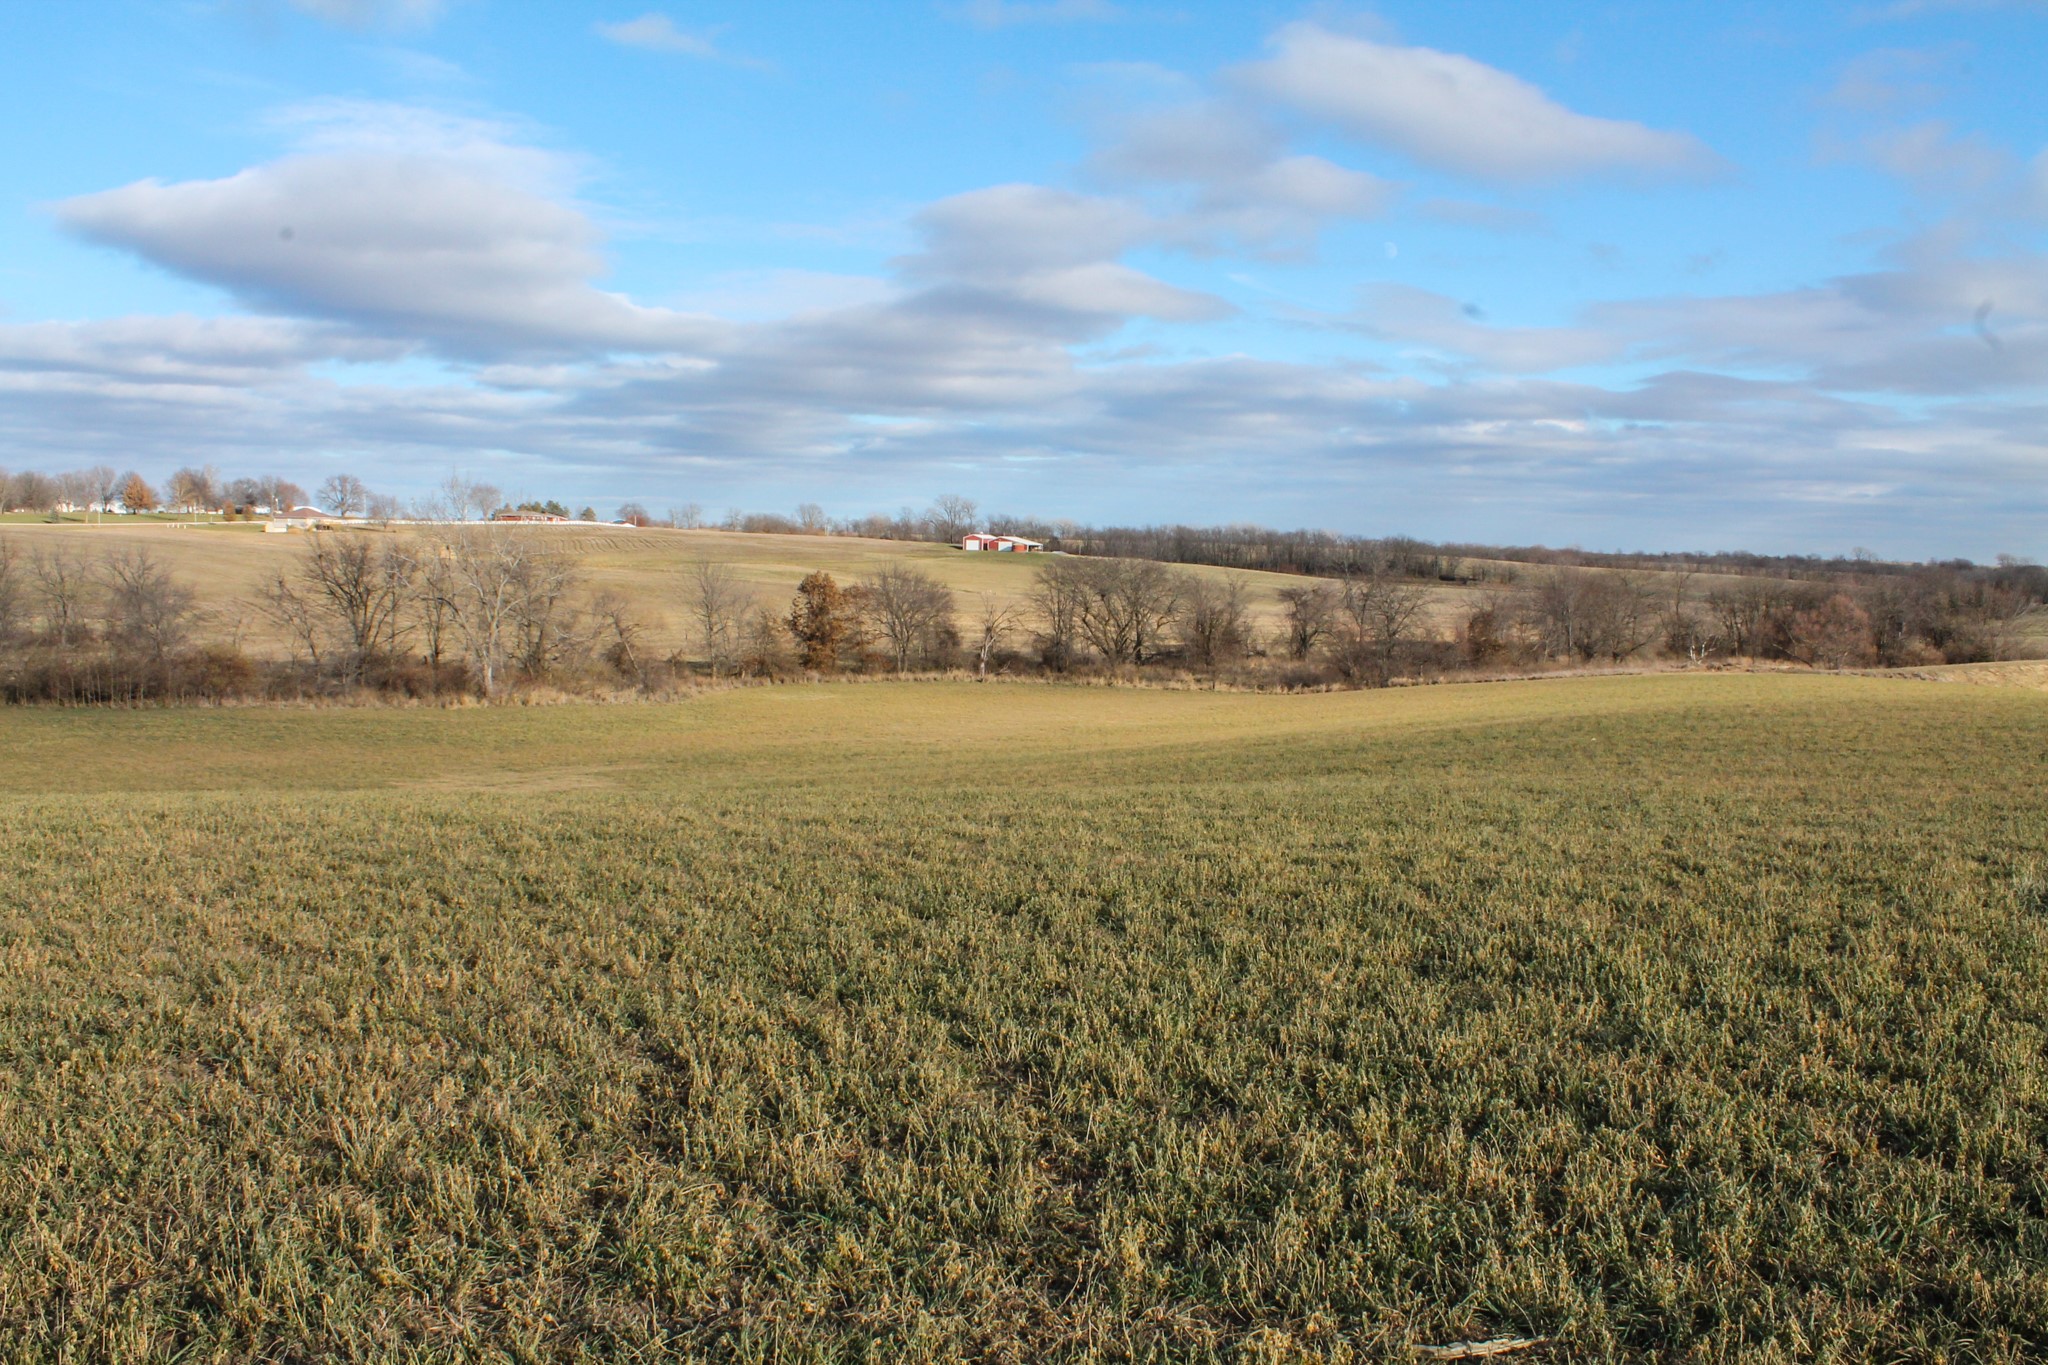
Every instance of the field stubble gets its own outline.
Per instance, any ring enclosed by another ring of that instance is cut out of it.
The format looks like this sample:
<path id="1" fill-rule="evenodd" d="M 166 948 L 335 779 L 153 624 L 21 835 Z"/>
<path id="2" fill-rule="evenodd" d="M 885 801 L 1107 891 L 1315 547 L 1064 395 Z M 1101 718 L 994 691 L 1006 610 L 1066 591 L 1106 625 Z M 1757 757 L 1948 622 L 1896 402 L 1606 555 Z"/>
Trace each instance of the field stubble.
<path id="1" fill-rule="evenodd" d="M 9 1360 L 474 1359 L 1388 1359 L 1415 1344 L 1511 1333 L 1552 1339 L 1543 1360 L 2029 1360 L 2048 1352 L 2048 770 L 2048 707 L 2038 693 L 1841 678 L 1637 678 L 1298 698 L 920 685 L 731 693 L 680 706 L 443 713 L 7 713 L 0 795 L 10 846 L 0 910 L 0 1356 Z"/>

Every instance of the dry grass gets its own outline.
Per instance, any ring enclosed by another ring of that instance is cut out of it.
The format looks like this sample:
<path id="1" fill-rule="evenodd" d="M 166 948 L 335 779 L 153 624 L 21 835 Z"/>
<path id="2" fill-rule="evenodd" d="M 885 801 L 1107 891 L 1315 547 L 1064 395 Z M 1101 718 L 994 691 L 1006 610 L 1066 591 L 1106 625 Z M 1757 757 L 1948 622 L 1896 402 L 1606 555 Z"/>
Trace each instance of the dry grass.
<path id="1" fill-rule="evenodd" d="M 2048 1352 L 2048 865 L 2048 701 L 2032 691 L 1851 678 L 1717 676 L 1613 679 L 1300 697 L 959 685 L 754 689 L 662 708 L 0 713 L 9 874 L 0 884 L 0 1360 L 1355 1360 L 1407 1358 L 1411 1345 L 1547 1337 L 1526 1360 L 2033 1360 Z"/>
<path id="2" fill-rule="evenodd" d="M 661 651 L 691 644 L 682 570 L 699 559 L 731 564 L 760 603 L 784 611 L 799 580 L 819 568 L 846 582 L 874 574 L 892 562 L 905 562 L 932 574 L 959 593 L 963 626 L 971 624 L 984 591 L 1014 605 L 1030 593 L 1040 560 L 1030 556 L 964 553 L 950 546 L 856 538 L 598 527 L 589 529 L 528 526 L 509 532 L 543 538 L 575 559 L 591 592 L 609 588 L 625 596 L 653 627 L 650 638 Z M 25 553 L 62 544 L 88 554 L 108 547 L 146 546 L 197 592 L 225 634 L 238 629 L 245 645 L 258 654 L 282 654 L 285 638 L 253 606 L 263 583 L 305 553 L 309 534 L 426 534 L 420 530 L 266 535 L 258 524 L 236 523 L 194 527 L 160 524 L 0 526 L 0 538 Z M 1278 632 L 1280 611 L 1277 593 L 1301 580 L 1280 574 L 1246 572 L 1253 616 L 1265 636 Z M 1431 588 L 1438 627 L 1448 630 L 1468 611 L 1482 589 L 1445 584 Z M 1203 577 L 1228 577 L 1233 571 L 1194 566 L 1187 571 Z"/>
<path id="3" fill-rule="evenodd" d="M 2021 687 L 2048 690 L 2048 662 L 2037 660 L 2007 662 L 1930 666 L 1889 671 L 1889 675 L 1912 680 L 2010 687 Z"/>

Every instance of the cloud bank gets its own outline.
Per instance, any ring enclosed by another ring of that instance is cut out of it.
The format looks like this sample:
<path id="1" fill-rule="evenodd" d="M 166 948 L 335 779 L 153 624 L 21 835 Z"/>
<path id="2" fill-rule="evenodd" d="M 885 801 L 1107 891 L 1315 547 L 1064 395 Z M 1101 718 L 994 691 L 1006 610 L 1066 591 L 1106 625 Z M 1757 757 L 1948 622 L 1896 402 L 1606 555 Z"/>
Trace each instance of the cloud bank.
<path id="1" fill-rule="evenodd" d="M 1625 524 L 1641 543 L 1813 544 L 1816 524 L 1833 539 L 1881 545 L 1901 524 L 1978 554 L 2019 547 L 2047 513 L 2048 256 L 1991 231 L 1930 232 L 1899 242 L 1886 266 L 1773 292 L 1610 298 L 1549 326 L 1498 321 L 1470 300 L 1386 280 L 1316 310 L 1254 307 L 1180 278 L 1182 264 L 1223 254 L 1259 261 L 1308 254 L 1335 228 L 1401 214 L 1405 187 L 1303 144 L 1294 119 L 1438 170 L 1495 184 L 1698 174 L 1715 160 L 1694 138 L 1570 111 L 1520 79 L 1455 54 L 1367 41 L 1303 22 L 1281 28 L 1264 60 L 1106 116 L 1069 184 L 1002 183 L 944 196 L 906 213 L 912 246 L 874 273 L 770 282 L 788 308 L 689 312 L 609 288 L 605 234 L 581 194 L 577 164 L 515 125 L 383 104 L 295 108 L 278 120 L 295 144 L 278 157 L 217 178 L 138 182 L 64 200 L 50 210 L 66 232 L 220 291 L 237 315 L 0 324 L 0 442 L 61 461 L 275 463 L 283 450 L 397 483 L 455 465 L 611 485 L 650 502 L 828 489 L 849 510 L 947 486 L 1047 512 L 1123 499 L 1157 517 L 1312 521 L 1449 536 L 1584 538 Z M 1958 189 L 1978 213 L 2048 214 L 2048 154 Z M 1224 349 L 1202 328 L 1247 321 L 1329 341 L 1280 359 Z M 1437 198 L 1412 209 L 1513 232 L 1543 225 L 1532 212 Z M 608 28 L 611 40 L 704 57 L 661 15 Z"/>

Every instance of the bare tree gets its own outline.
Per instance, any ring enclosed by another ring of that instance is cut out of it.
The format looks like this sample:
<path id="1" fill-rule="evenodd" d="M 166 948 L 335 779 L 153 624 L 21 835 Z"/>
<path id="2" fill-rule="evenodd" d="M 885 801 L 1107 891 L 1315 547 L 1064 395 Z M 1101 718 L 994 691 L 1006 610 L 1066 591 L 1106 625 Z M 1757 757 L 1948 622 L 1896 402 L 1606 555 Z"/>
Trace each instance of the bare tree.
<path id="1" fill-rule="evenodd" d="M 974 529 L 979 507 L 974 500 L 958 494 L 946 494 L 937 498 L 926 516 L 932 538 L 936 540 L 956 542 Z"/>
<path id="2" fill-rule="evenodd" d="M 1202 667 L 1212 669 L 1228 659 L 1240 657 L 1247 651 L 1249 643 L 1247 592 L 1244 579 L 1233 573 L 1220 581 L 1184 573 L 1178 622 L 1180 638 L 1190 660 Z"/>
<path id="3" fill-rule="evenodd" d="M 1281 589 L 1278 595 L 1282 603 L 1286 628 L 1286 644 L 1289 656 L 1298 661 L 1307 659 L 1319 641 L 1328 635 L 1335 622 L 1339 595 L 1334 586 L 1325 581 Z"/>
<path id="4" fill-rule="evenodd" d="M 326 619 L 321 604 L 305 592 L 286 573 L 278 572 L 266 582 L 255 605 L 258 611 L 279 626 L 291 641 L 294 663 L 302 658 L 315 670 L 319 670 L 325 641 Z"/>
<path id="5" fill-rule="evenodd" d="M 23 630 L 23 581 L 18 558 L 13 542 L 0 539 L 0 646 L 9 643 Z M 0 476 L 0 484 L 4 484 L 5 478 Z"/>
<path id="6" fill-rule="evenodd" d="M 1616 663 L 1633 655 L 1654 639 L 1664 627 L 1656 594 L 1641 580 L 1623 571 L 1558 567 L 1537 582 L 1531 605 L 1547 649 L 1553 654 L 1586 662 L 1604 658 Z"/>
<path id="7" fill-rule="evenodd" d="M 652 525 L 652 518 L 643 504 L 635 501 L 628 501 L 620 506 L 617 510 L 616 520 L 637 527 L 646 527 Z"/>
<path id="8" fill-rule="evenodd" d="M 120 474 L 113 468 L 103 464 L 89 467 L 81 472 L 88 489 L 88 506 L 97 518 L 103 515 L 113 501 L 119 488 Z"/>
<path id="9" fill-rule="evenodd" d="M 804 534 L 823 535 L 828 528 L 828 520 L 823 507 L 810 501 L 799 505 L 796 511 L 796 521 Z"/>
<path id="10" fill-rule="evenodd" d="M 5 500 L 7 509 L 38 513 L 52 512 L 61 495 L 56 483 L 46 475 L 32 470 L 24 470 L 13 477 Z"/>
<path id="11" fill-rule="evenodd" d="M 590 606 L 590 616 L 598 633 L 605 641 L 603 656 L 610 665 L 644 687 L 646 680 L 641 654 L 645 626 L 627 597 L 611 589 L 597 593 Z"/>
<path id="12" fill-rule="evenodd" d="M 787 633 L 784 622 L 766 607 L 757 607 L 748 614 L 742 630 L 742 666 L 749 673 L 756 676 L 772 675 L 781 671 L 788 661 Z"/>
<path id="13" fill-rule="evenodd" d="M 1722 642 L 1712 616 L 1688 605 L 1668 617 L 1664 624 L 1664 649 L 1674 657 L 1682 656 L 1695 667 L 1704 663 L 1718 651 Z"/>
<path id="14" fill-rule="evenodd" d="M 685 594 L 698 639 L 714 679 L 737 661 L 741 626 L 749 601 L 749 595 L 744 585 L 729 565 L 699 560 L 685 572 Z"/>
<path id="15" fill-rule="evenodd" d="M 1005 603 L 993 593 L 983 592 L 980 596 L 980 606 L 975 637 L 975 646 L 978 674 L 985 676 L 993 657 L 1000 649 L 1014 626 L 1018 612 L 1016 605 Z"/>
<path id="16" fill-rule="evenodd" d="M 220 499 L 217 471 L 209 465 L 202 467 L 186 467 L 173 472 L 168 484 L 169 499 L 177 510 L 190 513 L 208 510 L 216 506 Z"/>
<path id="17" fill-rule="evenodd" d="M 1663 627 L 1655 586 L 1638 575 L 1617 569 L 1601 574 L 1591 598 L 1592 641 L 1601 656 L 1618 663 L 1637 654 L 1658 637 Z"/>
<path id="18" fill-rule="evenodd" d="M 1381 687 L 1393 679 L 1402 650 L 1418 637 L 1428 604 L 1427 590 L 1420 585 L 1397 580 L 1391 573 L 1379 572 L 1345 581 L 1342 598 L 1342 647 L 1338 652 L 1338 664 L 1348 676 Z"/>
<path id="19" fill-rule="evenodd" d="M 896 672 L 905 671 L 913 657 L 928 660 L 938 656 L 957 635 L 953 623 L 955 604 L 952 591 L 924 572 L 899 563 L 890 565 L 864 583 L 864 609 L 889 650 Z"/>
<path id="20" fill-rule="evenodd" d="M 87 633 L 96 582 L 89 568 L 62 546 L 46 550 L 38 549 L 31 559 L 30 570 L 45 637 L 60 649 L 67 649 L 83 641 Z"/>
<path id="21" fill-rule="evenodd" d="M 1987 589 L 1984 607 L 1985 620 L 1994 659 L 2009 660 L 2022 657 L 2029 619 L 2041 612 L 2040 606 L 2032 595 L 2016 585 L 1994 586 Z M 2002 561 L 2014 559 L 2012 555 L 2000 555 Z"/>
<path id="22" fill-rule="evenodd" d="M 459 471 L 452 474 L 430 495 L 417 504 L 416 513 L 423 520 L 461 522 L 489 518 L 505 502 L 500 490 L 492 485 L 467 479 Z"/>
<path id="23" fill-rule="evenodd" d="M 94 480 L 89 472 L 81 470 L 59 472 L 55 477 L 62 501 L 71 511 L 84 511 L 89 509 L 94 489 Z"/>
<path id="24" fill-rule="evenodd" d="M 578 580 L 569 558 L 538 547 L 524 557 L 520 588 L 514 609 L 515 659 L 528 678 L 540 679 L 563 666 L 583 660 L 591 643 L 591 635 L 569 603 Z"/>
<path id="25" fill-rule="evenodd" d="M 1709 593 L 1708 602 L 1720 639 L 1731 655 L 1754 658 L 1761 650 L 1772 618 L 1789 608 L 1789 601 L 1783 589 L 1772 583 L 1756 581 Z"/>
<path id="26" fill-rule="evenodd" d="M 671 525 L 680 529 L 701 529 L 704 524 L 704 510 L 701 504 L 692 502 L 679 507 L 669 509 L 668 517 Z"/>
<path id="27" fill-rule="evenodd" d="M 486 697 L 497 694 L 509 662 L 517 658 L 534 667 L 545 667 L 570 643 L 557 634 L 558 613 L 571 579 L 569 566 L 536 537 L 495 526 L 466 526 L 449 531 L 439 548 L 446 551 L 450 617 L 477 683 Z"/>
<path id="28" fill-rule="evenodd" d="M 1083 638 L 1109 662 L 1141 665 L 1154 655 L 1182 600 L 1183 577 L 1163 564 L 1145 559 L 1073 559 L 1063 562 L 1081 585 L 1079 625 Z"/>
<path id="29" fill-rule="evenodd" d="M 1039 625 L 1038 643 L 1041 660 L 1048 667 L 1063 672 L 1075 662 L 1082 642 L 1081 619 L 1085 590 L 1077 569 L 1079 561 L 1063 558 L 1046 560 L 1040 571 L 1029 601 Z"/>
<path id="30" fill-rule="evenodd" d="M 466 499 L 462 516 L 466 519 L 489 520 L 505 503 L 505 497 L 497 486 L 486 482 L 471 482 L 465 485 Z"/>
<path id="31" fill-rule="evenodd" d="M 451 617 L 464 646 L 465 655 L 485 697 L 495 694 L 510 650 L 513 625 L 524 583 L 523 538 L 502 531 L 459 529 L 444 542 L 449 564 Z"/>
<path id="32" fill-rule="evenodd" d="M 105 588 L 105 615 L 108 637 L 122 648 L 135 650 L 159 664 L 185 644 L 194 612 L 194 594 L 172 579 L 167 571 L 142 548 L 135 547 L 104 559 L 98 568 Z"/>
<path id="33" fill-rule="evenodd" d="M 343 679 L 352 682 L 360 680 L 369 661 L 380 652 L 395 651 L 403 609 L 417 566 L 412 556 L 395 544 L 378 544 L 378 538 L 360 533 L 337 532 L 319 535 L 300 567 L 300 577 L 310 601 L 329 618 L 334 635 L 339 639 Z"/>
<path id="34" fill-rule="evenodd" d="M 453 627 L 455 581 L 452 564 L 453 556 L 445 545 L 435 544 L 425 553 L 416 556 L 415 588 L 411 598 L 411 612 L 423 649 L 423 659 L 437 672 L 444 662 Z"/>
<path id="35" fill-rule="evenodd" d="M 327 479 L 321 486 L 318 496 L 324 509 L 339 517 L 352 517 L 363 511 L 367 503 L 369 492 L 362 480 L 351 474 L 337 474 Z"/>

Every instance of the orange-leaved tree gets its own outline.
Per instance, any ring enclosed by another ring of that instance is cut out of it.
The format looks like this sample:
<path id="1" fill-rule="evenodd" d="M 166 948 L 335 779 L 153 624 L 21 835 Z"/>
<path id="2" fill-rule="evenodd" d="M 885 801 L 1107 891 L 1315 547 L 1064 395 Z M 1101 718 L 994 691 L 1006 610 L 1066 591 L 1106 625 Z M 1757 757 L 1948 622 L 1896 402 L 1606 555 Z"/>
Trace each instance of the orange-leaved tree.
<path id="1" fill-rule="evenodd" d="M 157 495 L 139 473 L 129 473 L 118 494 L 124 506 L 131 513 L 147 512 L 155 509 L 158 503 Z"/>
<path id="2" fill-rule="evenodd" d="M 810 671 L 832 671 L 837 665 L 840 650 L 852 633 L 856 614 L 847 594 L 827 572 L 814 571 L 803 579 L 792 602 L 787 625 L 798 649 L 801 665 Z"/>

